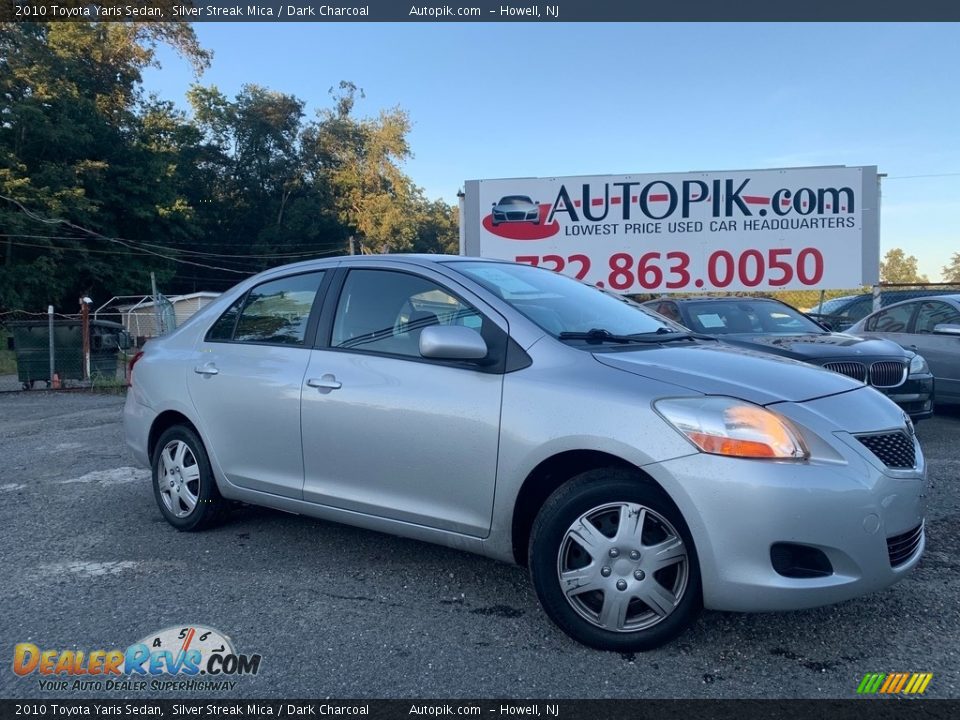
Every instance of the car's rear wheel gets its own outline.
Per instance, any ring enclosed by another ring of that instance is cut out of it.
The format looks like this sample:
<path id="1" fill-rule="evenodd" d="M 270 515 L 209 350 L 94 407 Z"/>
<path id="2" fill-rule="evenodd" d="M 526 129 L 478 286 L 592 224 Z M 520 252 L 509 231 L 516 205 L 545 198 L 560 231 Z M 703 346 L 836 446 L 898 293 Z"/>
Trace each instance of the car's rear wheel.
<path id="1" fill-rule="evenodd" d="M 152 464 L 154 493 L 157 504 L 165 519 L 178 530 L 193 531 L 206 529 L 222 521 L 226 508 L 226 503 L 219 493 L 204 446 L 194 431 L 186 426 L 174 426 L 164 432 L 157 443 Z"/>
<path id="2" fill-rule="evenodd" d="M 534 523 L 529 550 L 529 565 L 536 592 L 546 613 L 571 637 L 594 648 L 624 652 L 650 650 L 671 641 L 692 623 L 702 606 L 700 575 L 695 549 L 685 520 L 664 492 L 635 472 L 617 469 L 584 472 L 554 492 L 542 507 Z"/>

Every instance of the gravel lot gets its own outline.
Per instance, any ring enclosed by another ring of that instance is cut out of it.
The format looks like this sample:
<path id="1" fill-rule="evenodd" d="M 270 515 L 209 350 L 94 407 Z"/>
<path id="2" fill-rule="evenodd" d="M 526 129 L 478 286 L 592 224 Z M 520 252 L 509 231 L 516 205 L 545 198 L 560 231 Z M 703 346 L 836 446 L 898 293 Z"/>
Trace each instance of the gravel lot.
<path id="1" fill-rule="evenodd" d="M 30 641 L 44 648 L 75 649 L 123 648 L 155 630 L 178 624 L 201 623 L 231 635 L 239 652 L 263 654 L 260 675 L 240 678 L 232 696 L 361 698 L 408 697 L 457 698 L 506 697 L 573 698 L 852 697 L 865 672 L 933 672 L 926 697 L 960 697 L 960 489 L 960 412 L 941 416 L 917 426 L 929 463 L 928 549 L 922 564 L 907 580 L 879 594 L 814 611 L 758 615 L 706 612 L 691 630 L 665 649 L 637 656 L 595 652 L 570 641 L 542 615 L 524 570 L 451 550 L 267 510 L 240 508 L 225 526 L 203 534 L 179 534 L 160 519 L 145 469 L 136 468 L 122 441 L 120 396 L 40 392 L 0 394 L 0 633 L 5 659 L 0 659 L 0 698 L 43 697 L 35 675 L 21 680 L 10 669 L 14 643 Z"/>

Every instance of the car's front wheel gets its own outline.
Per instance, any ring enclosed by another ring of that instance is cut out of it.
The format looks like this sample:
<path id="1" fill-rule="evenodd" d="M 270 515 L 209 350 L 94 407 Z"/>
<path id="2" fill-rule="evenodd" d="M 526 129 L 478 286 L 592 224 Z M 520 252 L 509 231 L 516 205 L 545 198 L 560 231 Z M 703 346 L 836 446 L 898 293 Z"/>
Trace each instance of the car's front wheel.
<path id="1" fill-rule="evenodd" d="M 191 428 L 184 426 L 175 426 L 166 430 L 160 437 L 155 449 L 152 465 L 154 495 L 160 510 L 166 520 L 178 530 L 187 531 L 203 530 L 217 524 L 225 513 L 226 502 L 219 493 L 203 443 Z"/>
<path id="2" fill-rule="evenodd" d="M 639 474 L 628 470 L 608 469 L 585 472 L 568 482 L 549 497 L 534 522 L 529 549 L 529 565 L 536 592 L 546 613 L 571 637 L 594 648 L 625 652 L 650 650 L 671 641 L 694 621 L 702 605 L 699 567 L 693 542 L 684 519 L 666 494 Z"/>

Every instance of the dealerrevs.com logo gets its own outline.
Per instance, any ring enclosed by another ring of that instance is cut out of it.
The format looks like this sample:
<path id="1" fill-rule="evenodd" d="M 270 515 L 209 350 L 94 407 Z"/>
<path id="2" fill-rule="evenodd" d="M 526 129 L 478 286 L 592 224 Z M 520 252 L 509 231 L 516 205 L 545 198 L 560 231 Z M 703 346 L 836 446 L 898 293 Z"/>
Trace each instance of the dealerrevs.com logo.
<path id="1" fill-rule="evenodd" d="M 38 676 L 39 689 L 46 691 L 118 691 L 165 690 L 182 691 L 235 689 L 237 676 L 256 675 L 259 671 L 262 657 L 258 654 L 241 654 L 237 652 L 231 639 L 215 629 L 198 625 L 172 626 L 150 635 L 124 649 L 94 649 L 86 650 L 44 649 L 33 643 L 19 643 L 14 647 L 13 672 L 20 677 Z"/>

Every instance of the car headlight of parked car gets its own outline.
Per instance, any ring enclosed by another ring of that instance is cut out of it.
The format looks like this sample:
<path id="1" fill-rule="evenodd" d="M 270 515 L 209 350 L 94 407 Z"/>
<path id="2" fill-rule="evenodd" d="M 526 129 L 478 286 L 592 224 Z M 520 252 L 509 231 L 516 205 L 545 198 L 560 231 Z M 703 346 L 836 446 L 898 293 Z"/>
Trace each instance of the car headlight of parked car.
<path id="1" fill-rule="evenodd" d="M 806 460 L 810 455 L 801 438 L 800 434 L 788 420 L 762 407 L 733 398 L 721 397 L 701 397 L 697 398 L 670 398 L 654 402 L 655 409 L 670 425 L 686 437 L 703 452 L 734 457 Z"/>
<path id="2" fill-rule="evenodd" d="M 909 370 L 909 375 L 914 375 L 929 374 L 930 370 L 925 358 L 921 355 L 915 354 L 910 363 Z"/>

